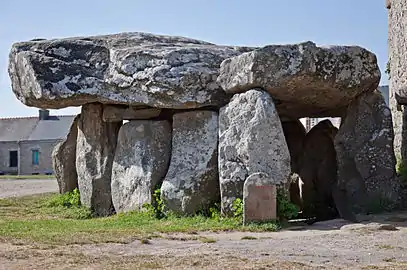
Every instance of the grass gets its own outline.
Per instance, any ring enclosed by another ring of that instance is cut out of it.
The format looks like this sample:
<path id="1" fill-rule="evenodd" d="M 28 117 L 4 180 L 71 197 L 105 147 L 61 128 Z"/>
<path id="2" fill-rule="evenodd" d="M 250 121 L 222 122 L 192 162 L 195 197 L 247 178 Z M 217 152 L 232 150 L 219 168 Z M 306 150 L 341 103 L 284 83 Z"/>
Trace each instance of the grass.
<path id="1" fill-rule="evenodd" d="M 379 249 L 383 249 L 388 250 L 393 249 L 393 246 L 389 245 L 383 245 L 385 244 L 381 245 L 377 245 L 377 246 Z"/>
<path id="2" fill-rule="evenodd" d="M 240 239 L 243 240 L 257 240 L 257 238 L 252 236 L 244 236 Z"/>
<path id="3" fill-rule="evenodd" d="M 65 244 L 105 243 L 110 242 L 123 243 L 157 237 L 159 233 L 174 233 L 178 232 L 193 234 L 200 231 L 229 231 L 233 230 L 258 232 L 265 231 L 275 231 L 279 229 L 278 224 L 271 223 L 256 225 L 243 226 L 241 219 L 236 218 L 206 217 L 202 216 L 184 217 L 171 217 L 157 220 L 152 214 L 144 212 L 131 212 L 103 218 L 91 218 L 90 210 L 80 207 L 64 207 L 51 203 L 59 200 L 61 195 L 50 194 L 40 195 L 0 200 L 0 241 L 30 241 L 42 243 Z M 197 239 L 201 241 L 212 241 Z"/>
<path id="4" fill-rule="evenodd" d="M 33 179 L 55 179 L 55 176 L 53 175 L 0 175 L 0 179 L 11 179 L 16 180 Z"/>

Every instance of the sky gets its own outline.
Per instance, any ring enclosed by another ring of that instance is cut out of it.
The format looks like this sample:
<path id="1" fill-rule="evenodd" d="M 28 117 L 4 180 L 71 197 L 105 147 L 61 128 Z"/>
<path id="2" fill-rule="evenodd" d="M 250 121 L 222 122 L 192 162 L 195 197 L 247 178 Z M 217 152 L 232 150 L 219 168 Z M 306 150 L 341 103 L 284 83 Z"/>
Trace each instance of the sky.
<path id="1" fill-rule="evenodd" d="M 127 32 L 146 32 L 160 34 L 184 36 L 224 45 L 264 46 L 270 44 L 282 44 L 312 41 L 321 45 L 358 45 L 368 49 L 376 54 L 382 74 L 381 84 L 387 84 L 387 77 L 384 73 L 387 57 L 387 11 L 384 0 L 239 0 L 207 0 L 203 1 L 185 0 L 143 0 L 72 0 L 66 1 L 44 0 L 0 0 L 0 117 L 11 117 L 37 115 L 38 109 L 25 106 L 13 94 L 7 70 L 9 49 L 14 42 L 29 40 L 35 38 L 57 38 Z M 77 114 L 80 108 L 68 108 L 59 110 L 51 110 L 51 114 Z"/>

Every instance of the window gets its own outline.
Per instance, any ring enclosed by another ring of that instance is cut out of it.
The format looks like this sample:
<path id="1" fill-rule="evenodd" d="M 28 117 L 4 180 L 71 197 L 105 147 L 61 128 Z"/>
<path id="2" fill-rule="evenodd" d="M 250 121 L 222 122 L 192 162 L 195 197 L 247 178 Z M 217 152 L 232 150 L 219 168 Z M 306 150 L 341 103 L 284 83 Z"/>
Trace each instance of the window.
<path id="1" fill-rule="evenodd" d="M 32 165 L 39 165 L 39 150 L 32 150 Z"/>
<path id="2" fill-rule="evenodd" d="M 9 167 L 18 167 L 18 151 L 9 151 Z"/>

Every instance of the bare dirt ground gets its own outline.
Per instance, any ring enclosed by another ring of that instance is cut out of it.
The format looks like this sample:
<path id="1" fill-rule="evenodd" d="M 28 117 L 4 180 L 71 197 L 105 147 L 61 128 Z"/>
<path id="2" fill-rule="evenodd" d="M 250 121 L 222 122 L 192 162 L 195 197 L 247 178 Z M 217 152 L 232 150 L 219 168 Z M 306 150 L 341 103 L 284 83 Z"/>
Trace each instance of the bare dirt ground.
<path id="1" fill-rule="evenodd" d="M 279 232 L 267 233 L 228 232 L 218 233 L 208 232 L 197 234 L 162 234 L 150 240 L 136 241 L 126 244 L 110 243 L 87 245 L 69 245 L 65 246 L 18 242 L 0 242 L 0 269 L 158 269 L 407 269 L 407 211 L 383 215 L 358 217 L 363 221 L 358 224 L 350 224 L 340 219 L 317 223 L 311 226 L 299 225 Z M 40 190 L 55 191 L 55 181 L 49 180 L 38 181 L 34 180 L 14 180 L 10 182 L 0 180 L 0 197 L 32 194 L 29 190 L 36 193 Z"/>
<path id="2" fill-rule="evenodd" d="M 2 198 L 11 197 L 22 196 L 52 192 L 58 192 L 58 185 L 56 179 L 0 179 L 0 199 Z"/>

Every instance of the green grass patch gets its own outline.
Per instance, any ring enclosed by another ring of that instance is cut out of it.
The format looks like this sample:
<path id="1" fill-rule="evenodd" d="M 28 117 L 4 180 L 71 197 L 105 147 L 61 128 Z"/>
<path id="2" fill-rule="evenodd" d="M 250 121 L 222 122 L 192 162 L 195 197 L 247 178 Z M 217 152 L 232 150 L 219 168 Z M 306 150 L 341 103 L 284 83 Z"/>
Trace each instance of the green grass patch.
<path id="1" fill-rule="evenodd" d="M 240 239 L 243 240 L 257 240 L 258 238 L 251 236 L 244 236 Z"/>
<path id="2" fill-rule="evenodd" d="M 203 243 L 213 243 L 217 242 L 217 240 L 213 238 L 207 237 L 200 237 L 197 239 Z"/>
<path id="3" fill-rule="evenodd" d="M 16 180 L 33 179 L 55 179 L 55 176 L 53 175 L 0 175 L 0 179 L 11 179 Z"/>
<path id="4" fill-rule="evenodd" d="M 31 241 L 44 243 L 65 244 L 103 243 L 110 242 L 126 243 L 136 240 L 142 241 L 147 238 L 156 237 L 157 233 L 174 233 L 178 232 L 194 234 L 201 231 L 231 231 L 231 230 L 260 232 L 265 231 L 275 231 L 279 229 L 279 225 L 275 223 L 253 224 L 243 227 L 241 218 L 232 217 L 224 218 L 219 215 L 213 215 L 209 217 L 202 215 L 198 215 L 190 217 L 178 217 L 171 215 L 158 219 L 155 214 L 150 211 L 131 212 L 118 214 L 110 217 L 98 218 L 93 217 L 88 209 L 79 205 L 79 194 L 72 193 L 67 195 L 47 194 L 0 200 L 0 240 L 9 241 Z"/>

